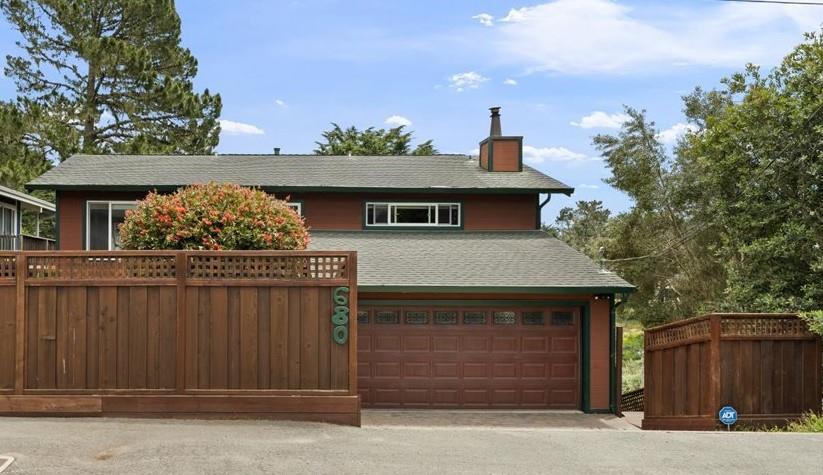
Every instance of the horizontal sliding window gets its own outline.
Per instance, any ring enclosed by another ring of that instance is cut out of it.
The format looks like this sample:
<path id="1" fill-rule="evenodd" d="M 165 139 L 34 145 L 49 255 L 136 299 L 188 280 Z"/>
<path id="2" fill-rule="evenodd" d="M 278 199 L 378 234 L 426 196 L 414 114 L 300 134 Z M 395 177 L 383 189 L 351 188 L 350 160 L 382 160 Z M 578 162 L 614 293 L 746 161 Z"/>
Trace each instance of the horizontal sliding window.
<path id="1" fill-rule="evenodd" d="M 366 207 L 366 226 L 429 227 L 459 227 L 461 223 L 461 203 L 439 203 L 367 202 Z"/>
<path id="2" fill-rule="evenodd" d="M 119 227 L 124 222 L 126 211 L 136 207 L 136 202 L 104 201 L 88 201 L 86 213 L 86 250 L 113 250 L 120 249 L 120 242 Z"/>

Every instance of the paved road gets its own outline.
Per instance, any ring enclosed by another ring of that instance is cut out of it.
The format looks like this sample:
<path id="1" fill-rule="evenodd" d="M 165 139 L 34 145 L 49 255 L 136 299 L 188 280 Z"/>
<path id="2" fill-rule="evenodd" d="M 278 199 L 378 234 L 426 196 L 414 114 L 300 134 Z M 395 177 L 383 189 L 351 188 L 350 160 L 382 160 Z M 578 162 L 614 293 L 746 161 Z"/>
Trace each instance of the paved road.
<path id="1" fill-rule="evenodd" d="M 320 424 L 253 421 L 195 421 L 173 420 L 0 418 L 0 455 L 9 454 L 18 459 L 5 473 L 117 473 L 122 474 L 179 473 L 450 473 L 812 473 L 820 474 L 823 466 L 823 435 L 748 433 L 674 433 L 627 430 L 579 430 L 544 427 L 439 427 L 420 424 L 410 428 L 384 425 L 355 428 Z"/>

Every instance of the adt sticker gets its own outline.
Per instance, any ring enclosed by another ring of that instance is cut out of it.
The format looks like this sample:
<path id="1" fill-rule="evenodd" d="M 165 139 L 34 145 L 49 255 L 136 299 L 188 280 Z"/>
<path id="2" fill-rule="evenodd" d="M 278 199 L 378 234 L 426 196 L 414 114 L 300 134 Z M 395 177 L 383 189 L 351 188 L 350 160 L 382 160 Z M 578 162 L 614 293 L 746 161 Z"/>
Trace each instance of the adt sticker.
<path id="1" fill-rule="evenodd" d="M 720 422 L 724 424 L 728 427 L 737 422 L 738 417 L 738 413 L 733 407 L 729 406 L 725 406 L 719 410 L 719 418 Z"/>

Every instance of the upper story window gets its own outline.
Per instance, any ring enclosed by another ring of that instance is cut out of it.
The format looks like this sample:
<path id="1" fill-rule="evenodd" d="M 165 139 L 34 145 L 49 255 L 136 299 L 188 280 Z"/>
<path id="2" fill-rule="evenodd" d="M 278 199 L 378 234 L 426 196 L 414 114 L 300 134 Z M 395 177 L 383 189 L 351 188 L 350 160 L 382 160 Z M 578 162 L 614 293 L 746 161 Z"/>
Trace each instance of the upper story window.
<path id="1" fill-rule="evenodd" d="M 402 202 L 366 202 L 366 226 L 425 227 L 461 227 L 461 203 L 426 203 L 420 202 L 416 203 Z"/>
<path id="2" fill-rule="evenodd" d="M 298 215 L 301 216 L 303 215 L 302 210 L 302 203 L 300 202 L 286 202 L 286 205 L 291 208 L 295 210 Z"/>
<path id="3" fill-rule="evenodd" d="M 120 249 L 119 226 L 125 221 L 125 212 L 136 207 L 136 202 L 130 201 L 88 201 L 86 215 L 86 250 L 113 250 Z"/>

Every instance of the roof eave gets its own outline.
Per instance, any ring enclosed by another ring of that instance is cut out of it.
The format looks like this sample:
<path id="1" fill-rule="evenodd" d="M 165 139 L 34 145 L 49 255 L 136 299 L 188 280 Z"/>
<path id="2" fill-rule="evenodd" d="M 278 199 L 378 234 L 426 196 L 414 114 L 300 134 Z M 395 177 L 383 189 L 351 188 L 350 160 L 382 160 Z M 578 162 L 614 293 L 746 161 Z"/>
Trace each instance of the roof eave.
<path id="1" fill-rule="evenodd" d="M 358 285 L 358 291 L 375 293 L 388 292 L 411 293 L 513 293 L 559 295 L 613 294 L 626 294 L 635 292 L 636 288 L 630 285 L 626 286 L 520 286 L 425 286 L 383 285 Z"/>
<path id="2" fill-rule="evenodd" d="M 574 188 L 528 187 L 521 188 L 501 187 L 475 188 L 443 187 L 409 188 L 387 187 L 340 187 L 310 186 L 265 186 L 250 184 L 243 184 L 270 192 L 358 192 L 391 193 L 405 192 L 416 193 L 460 193 L 477 194 L 500 193 L 534 193 L 563 194 L 569 196 L 574 192 Z M 81 191 L 87 190 L 104 191 L 172 191 L 191 184 L 171 185 L 102 185 L 86 184 L 82 185 L 68 184 L 57 184 L 39 183 L 35 181 L 27 184 L 26 188 L 30 190 Z"/>

